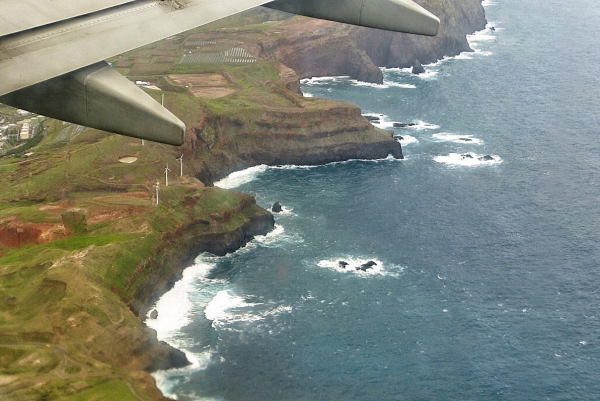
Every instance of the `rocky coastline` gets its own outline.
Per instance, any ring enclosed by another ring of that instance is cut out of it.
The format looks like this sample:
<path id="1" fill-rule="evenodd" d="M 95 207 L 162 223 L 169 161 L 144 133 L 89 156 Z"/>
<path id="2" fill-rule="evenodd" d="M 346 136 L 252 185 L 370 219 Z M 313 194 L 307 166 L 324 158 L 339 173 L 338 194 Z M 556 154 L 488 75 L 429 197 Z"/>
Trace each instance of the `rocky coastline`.
<path id="1" fill-rule="evenodd" d="M 309 78 L 321 76 L 337 76 L 346 75 L 361 81 L 382 84 L 383 77 L 379 67 L 396 68 L 407 68 L 413 66 L 416 59 L 422 64 L 432 63 L 445 57 L 454 56 L 466 51 L 471 51 L 466 35 L 485 28 L 487 23 L 484 10 L 480 0 L 449 1 L 445 0 L 415 0 L 440 18 L 440 28 L 437 36 L 431 37 L 398 33 L 339 24 L 327 21 L 298 19 L 280 29 L 281 33 L 279 37 L 263 41 L 260 45 L 263 53 L 278 60 L 296 71 L 300 78 Z M 298 29 L 300 25 L 305 29 Z"/>
<path id="2" fill-rule="evenodd" d="M 181 278 L 183 270 L 192 264 L 195 257 L 201 253 L 206 252 L 219 256 L 223 256 L 242 248 L 257 235 L 267 235 L 274 227 L 274 219 L 271 213 L 257 205 L 253 197 L 249 195 L 238 193 L 241 198 L 238 208 L 221 216 L 213 216 L 215 220 L 209 221 L 201 217 L 191 219 L 184 225 L 171 232 L 165 232 L 153 256 L 141 263 L 129 280 L 129 285 L 134 283 L 141 272 L 149 272 L 135 291 L 129 306 L 133 313 L 144 321 L 153 304 Z M 137 352 L 148 355 L 147 365 L 144 369 L 151 372 L 183 367 L 190 364 L 184 353 L 157 339 L 154 330 L 145 327 L 146 340 L 142 343 Z M 232 227 L 226 221 L 231 213 L 236 213 L 242 216 L 242 221 Z M 199 200 L 193 196 L 186 201 L 190 203 Z"/>

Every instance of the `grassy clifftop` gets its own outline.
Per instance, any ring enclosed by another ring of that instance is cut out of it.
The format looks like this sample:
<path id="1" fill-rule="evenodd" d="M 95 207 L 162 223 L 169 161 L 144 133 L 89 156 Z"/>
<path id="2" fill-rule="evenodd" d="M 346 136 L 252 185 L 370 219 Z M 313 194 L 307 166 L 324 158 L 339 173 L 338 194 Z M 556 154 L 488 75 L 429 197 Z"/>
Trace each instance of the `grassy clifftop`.
<path id="1" fill-rule="evenodd" d="M 265 233 L 272 227 L 272 217 L 256 205 L 252 196 L 205 186 L 189 175 L 177 178 L 174 148 L 148 143 L 142 146 L 141 141 L 87 129 L 65 141 L 58 140 L 66 126 L 52 121 L 44 140 L 29 158 L 6 158 L 0 160 L 0 274 L 0 397 L 13 400 L 72 399 L 133 400 L 162 398 L 147 371 L 185 362 L 183 356 L 156 340 L 152 332 L 142 327 L 138 311 L 151 300 L 155 289 L 166 289 L 193 255 L 200 251 L 191 244 L 203 238 L 210 238 L 213 248 L 232 249 L 240 246 L 254 234 Z M 170 186 L 164 186 L 164 169 L 167 162 L 172 168 Z M 157 179 L 162 180 L 157 207 L 153 185 Z M 177 241 L 182 252 L 174 254 L 172 242 Z"/>

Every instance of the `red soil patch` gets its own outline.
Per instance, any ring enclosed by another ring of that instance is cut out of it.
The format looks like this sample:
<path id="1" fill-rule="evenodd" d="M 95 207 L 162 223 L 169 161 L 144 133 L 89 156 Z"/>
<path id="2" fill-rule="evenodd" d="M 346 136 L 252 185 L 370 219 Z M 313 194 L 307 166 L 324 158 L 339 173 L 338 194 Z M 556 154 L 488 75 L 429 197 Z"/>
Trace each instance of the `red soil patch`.
<path id="1" fill-rule="evenodd" d="M 25 245 L 37 244 L 49 242 L 62 238 L 66 236 L 65 230 L 63 225 L 58 223 L 39 223 L 23 222 L 14 218 L 0 222 L 0 246 L 10 248 Z"/>

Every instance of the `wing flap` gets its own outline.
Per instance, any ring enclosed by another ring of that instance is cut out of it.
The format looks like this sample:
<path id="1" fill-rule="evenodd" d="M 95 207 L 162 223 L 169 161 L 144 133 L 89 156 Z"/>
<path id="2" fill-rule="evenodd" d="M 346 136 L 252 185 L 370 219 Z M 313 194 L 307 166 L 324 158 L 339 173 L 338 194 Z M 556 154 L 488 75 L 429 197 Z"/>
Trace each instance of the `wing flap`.
<path id="1" fill-rule="evenodd" d="M 402 32 L 433 36 L 437 34 L 440 21 L 437 17 L 411 0 L 275 0 L 265 6 L 272 8 L 296 14 L 374 28 Z"/>
<path id="2" fill-rule="evenodd" d="M 175 145 L 182 145 L 185 134 L 185 125 L 175 116 L 129 80 L 114 70 L 104 61 L 8 94 L 0 97 L 0 102 L 40 114 L 82 125 L 120 134 Z"/>

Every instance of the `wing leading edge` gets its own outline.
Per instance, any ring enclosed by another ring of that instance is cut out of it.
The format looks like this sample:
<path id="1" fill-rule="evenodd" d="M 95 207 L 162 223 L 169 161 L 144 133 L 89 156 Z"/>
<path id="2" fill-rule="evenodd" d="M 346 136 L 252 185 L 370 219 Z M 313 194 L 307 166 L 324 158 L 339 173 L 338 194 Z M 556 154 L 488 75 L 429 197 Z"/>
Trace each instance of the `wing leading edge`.
<path id="1" fill-rule="evenodd" d="M 156 0 L 97 0 L 97 10 L 90 11 L 89 0 L 81 10 L 78 5 L 82 0 L 70 0 L 71 4 L 78 4 L 65 15 L 58 6 L 48 17 L 37 19 L 27 26 L 11 26 L 6 18 L 0 18 L 3 27 L 0 33 L 0 102 L 63 120 L 129 136 L 178 145 L 183 143 L 185 131 L 183 123 L 128 80 L 109 68 L 103 60 L 161 39 L 266 3 L 272 8 L 320 18 L 390 30 L 431 35 L 436 35 L 439 19 L 409 0 L 279 0 L 270 3 L 263 0 L 180 0 L 176 2 Z M 22 0 L 21 7 L 33 7 L 42 0 Z M 15 0 L 3 0 L 0 6 L 20 7 Z M 60 6 L 66 0 L 55 0 Z M 114 114 L 120 109 L 128 112 Z"/>

